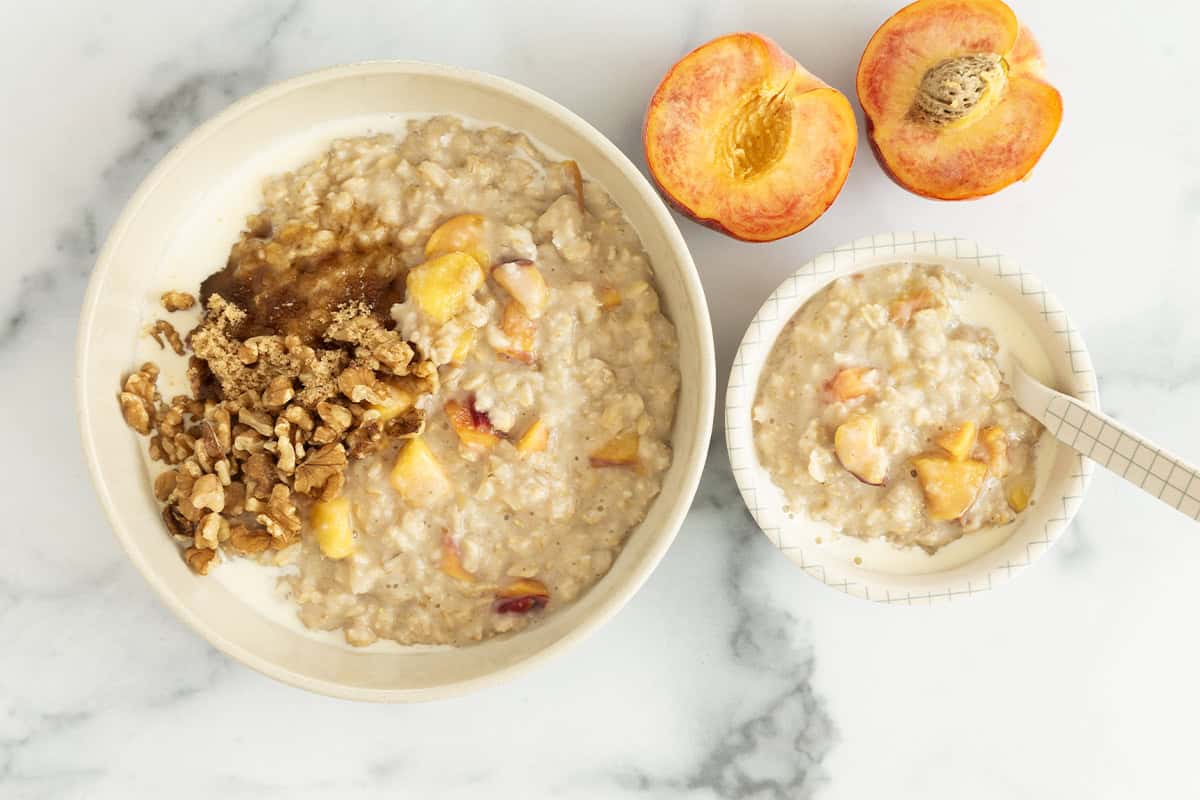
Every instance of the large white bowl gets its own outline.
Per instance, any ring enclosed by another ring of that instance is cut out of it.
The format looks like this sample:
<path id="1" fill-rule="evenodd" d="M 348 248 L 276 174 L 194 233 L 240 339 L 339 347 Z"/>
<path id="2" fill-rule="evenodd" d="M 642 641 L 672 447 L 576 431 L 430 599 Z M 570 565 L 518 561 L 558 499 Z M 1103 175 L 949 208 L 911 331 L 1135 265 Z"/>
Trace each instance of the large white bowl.
<path id="1" fill-rule="evenodd" d="M 860 598 L 889 603 L 927 605 L 971 596 L 1008 582 L 1046 552 L 1067 528 L 1085 494 L 1094 467 L 1091 461 L 1042 435 L 1034 503 L 1008 527 L 966 535 L 929 557 L 918 548 L 899 549 L 880 539 L 867 542 L 843 534 L 801 512 L 789 513 L 784 495 L 759 460 L 753 437 L 752 406 L 765 362 L 782 328 L 809 298 L 837 277 L 904 260 L 944 265 L 963 273 L 982 293 L 980 311 L 995 314 L 994 331 L 1004 353 L 1009 348 L 1037 378 L 1098 407 L 1097 381 L 1085 343 L 1060 304 L 1033 275 L 1008 258 L 968 240 L 950 236 L 906 232 L 865 237 L 822 254 L 798 269 L 769 297 L 751 322 L 735 357 L 726 397 L 726 439 L 733 473 L 747 507 L 771 542 L 810 576 L 835 589 Z"/>
<path id="2" fill-rule="evenodd" d="M 711 328 L 702 287 L 683 238 L 658 196 L 629 159 L 589 124 L 557 103 L 510 81 L 466 70 L 412 62 L 374 62 L 331 68 L 278 83 L 237 102 L 198 129 L 171 151 L 144 181 L 116 223 L 98 259 L 83 306 L 77 353 L 77 403 L 84 450 L 97 492 L 122 547 L 169 608 L 223 652 L 272 677 L 303 688 L 345 698 L 378 701 L 411 701 L 450 696 L 496 681 L 557 652 L 599 626 L 627 602 L 651 572 L 672 541 L 694 496 L 710 440 L 715 390 L 715 368 Z M 677 328 L 682 384 L 673 437 L 674 459 L 661 493 L 604 578 L 575 603 L 522 633 L 463 648 L 418 648 L 350 651 L 268 620 L 215 580 L 192 575 L 164 530 L 135 435 L 124 425 L 115 399 L 121 375 L 134 367 L 141 311 L 153 288 L 161 289 L 162 260 L 182 228 L 209 223 L 194 212 L 228 177 L 281 139 L 343 119 L 382 113 L 452 113 L 521 130 L 579 164 L 587 177 L 603 186 L 635 225 L 653 264 L 665 309 Z"/>

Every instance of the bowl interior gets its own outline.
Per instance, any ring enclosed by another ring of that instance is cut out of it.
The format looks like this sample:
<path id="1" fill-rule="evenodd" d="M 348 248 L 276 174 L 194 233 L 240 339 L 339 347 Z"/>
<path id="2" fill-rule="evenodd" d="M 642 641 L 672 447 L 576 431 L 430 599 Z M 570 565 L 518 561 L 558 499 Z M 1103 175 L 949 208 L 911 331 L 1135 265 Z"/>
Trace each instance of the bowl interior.
<path id="1" fill-rule="evenodd" d="M 530 90 L 490 76 L 432 65 L 385 62 L 334 68 L 278 84 L 242 100 L 205 125 L 172 151 L 144 182 L 113 229 L 92 278 L 81 321 L 78 360 L 78 405 L 85 451 L 100 498 L 123 547 L 167 604 L 219 648 L 260 671 L 303 688 L 355 699 L 414 700 L 454 694 L 495 679 L 579 637 L 615 612 L 636 590 L 668 547 L 693 497 L 710 439 L 715 367 L 707 309 L 694 265 L 669 214 L 639 172 L 615 147 L 576 116 Z M 574 604 L 518 635 L 464 648 L 390 648 L 353 651 L 290 630 L 261 615 L 217 581 L 191 575 L 162 527 L 136 437 L 123 423 L 115 399 L 119 376 L 130 370 L 141 352 L 140 317 L 163 290 L 193 285 L 223 260 L 250 206 L 223 209 L 225 198 L 256 204 L 258 185 L 267 172 L 299 165 L 336 134 L 361 133 L 345 120 L 448 112 L 526 132 L 537 141 L 577 161 L 586 176 L 606 188 L 634 224 L 653 263 L 665 309 L 678 330 L 682 388 L 673 438 L 674 462 L 645 521 L 631 535 L 608 575 Z M 277 147 L 265 162 L 263 153 L 283 141 L 293 141 L 290 161 Z M 321 140 L 297 138 L 298 132 L 332 131 Z M 180 243 L 196 243 L 190 260 L 168 257 L 187 250 Z"/>
<path id="2" fill-rule="evenodd" d="M 865 541 L 838 534 L 833 527 L 801 513 L 785 514 L 786 498 L 759 461 L 753 438 L 751 412 L 763 366 L 780 331 L 807 300 L 836 277 L 904 260 L 944 265 L 960 272 L 976 286 L 974 307 L 987 315 L 982 321 L 994 330 L 1001 343 L 1000 366 L 1006 371 L 1009 354 L 1017 356 L 1036 377 L 1091 404 L 1098 404 L 1095 377 L 1085 345 L 1060 305 L 1034 277 L 1010 260 L 964 239 L 930 234 L 906 233 L 868 237 L 823 254 L 802 267 L 770 296 L 752 322 L 736 356 L 726 399 L 726 436 L 735 477 L 747 505 L 768 538 L 808 574 L 837 589 L 862 598 L 890 602 L 932 602 L 985 591 L 1011 578 L 1047 550 L 1068 524 L 1082 498 L 1093 465 L 1044 433 L 1038 447 L 1036 502 L 1011 525 L 968 535 L 928 556 L 918 548 L 899 549 L 881 540 Z"/>

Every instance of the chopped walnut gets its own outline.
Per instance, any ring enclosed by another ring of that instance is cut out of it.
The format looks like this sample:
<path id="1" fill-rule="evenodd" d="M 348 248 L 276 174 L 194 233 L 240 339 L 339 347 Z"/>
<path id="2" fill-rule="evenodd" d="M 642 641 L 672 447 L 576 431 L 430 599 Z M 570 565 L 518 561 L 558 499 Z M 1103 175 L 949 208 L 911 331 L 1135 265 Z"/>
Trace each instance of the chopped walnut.
<path id="1" fill-rule="evenodd" d="M 280 409 L 295 397 L 292 377 L 281 375 L 272 380 L 262 394 L 262 404 L 269 409 Z"/>
<path id="2" fill-rule="evenodd" d="M 195 297 L 189 293 L 178 291 L 167 291 L 161 295 L 161 303 L 163 308 L 168 312 L 172 312 L 189 309 L 195 305 L 196 301 Z"/>
<path id="3" fill-rule="evenodd" d="M 190 547 L 185 551 L 184 556 L 185 561 L 191 570 L 200 575 L 207 575 L 209 571 L 210 566 L 216 555 L 216 551 L 212 549 L 203 549 L 195 547 Z"/>
<path id="4" fill-rule="evenodd" d="M 273 487 L 264 513 L 258 514 L 256 520 L 266 528 L 274 540 L 281 543 L 290 543 L 301 528 L 301 522 L 297 514 L 295 506 L 290 497 L 290 492 L 284 484 L 277 484 Z"/>
<path id="5" fill-rule="evenodd" d="M 212 512 L 203 517 L 195 532 L 195 546 L 201 548 L 216 549 L 221 541 L 228 538 L 230 525 L 226 519 L 218 513 Z"/>
<path id="6" fill-rule="evenodd" d="M 218 477 L 213 474 L 205 474 L 196 480 L 192 490 L 189 502 L 194 508 L 199 509 L 207 508 L 215 512 L 221 512 L 224 507 L 224 489 Z"/>
<path id="7" fill-rule="evenodd" d="M 354 366 L 344 370 L 338 375 L 337 384 L 342 394 L 354 402 L 367 402 L 375 404 L 382 403 L 384 391 L 371 368 L 364 366 Z"/>
<path id="8" fill-rule="evenodd" d="M 179 333 L 176 330 L 169 322 L 159 319 L 151 327 L 147 329 L 147 333 L 153 338 L 160 348 L 164 347 L 163 337 L 165 338 L 172 349 L 176 354 L 182 356 L 184 353 L 184 345 Z"/>
<path id="9" fill-rule="evenodd" d="M 311 452 L 297 470 L 294 482 L 294 490 L 298 493 L 304 493 L 323 500 L 331 500 L 339 494 L 344 482 L 344 470 L 347 464 L 346 452 L 342 444 L 329 444 Z"/>
<path id="10" fill-rule="evenodd" d="M 161 473 L 155 478 L 154 485 L 154 493 L 156 498 L 162 502 L 166 502 L 175 490 L 177 482 L 177 471 L 170 469 Z"/>
<path id="11" fill-rule="evenodd" d="M 249 555 L 263 552 L 271 546 L 273 538 L 267 530 L 260 528 L 249 528 L 241 524 L 231 526 L 229 544 L 232 549 L 240 554 Z"/>

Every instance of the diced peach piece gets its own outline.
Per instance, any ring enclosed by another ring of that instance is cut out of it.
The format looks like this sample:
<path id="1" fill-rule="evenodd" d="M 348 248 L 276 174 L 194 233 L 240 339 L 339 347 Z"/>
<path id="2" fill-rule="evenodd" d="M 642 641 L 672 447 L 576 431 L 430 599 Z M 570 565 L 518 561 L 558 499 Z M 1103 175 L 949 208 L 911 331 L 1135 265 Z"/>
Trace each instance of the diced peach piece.
<path id="1" fill-rule="evenodd" d="M 642 135 L 649 171 L 667 201 L 695 221 L 745 241 L 772 241 L 798 232 L 812 223 L 832 204 L 846 180 L 857 146 L 857 129 L 853 111 L 846 97 L 807 71 L 774 41 L 755 33 L 736 33 L 719 37 L 690 52 L 670 69 L 650 100 Z"/>
<path id="2" fill-rule="evenodd" d="M 1028 506 L 1032 497 L 1032 485 L 1027 481 L 1019 481 L 1008 487 L 1006 498 L 1010 507 L 1017 513 L 1024 511 Z"/>
<path id="3" fill-rule="evenodd" d="M 394 383 L 384 382 L 385 390 L 382 403 L 368 405 L 369 409 L 379 412 L 379 422 L 386 422 L 408 411 L 414 406 L 416 398 L 408 391 Z"/>
<path id="4" fill-rule="evenodd" d="M 501 587 L 496 594 L 497 601 L 494 608 L 497 613 L 526 613 L 544 608 L 549 601 L 549 591 L 543 583 L 535 579 L 523 578 Z"/>
<path id="5" fill-rule="evenodd" d="M 994 193 L 1028 175 L 1056 135 L 1063 111 L 1060 93 L 1044 79 L 1042 56 L 1031 34 L 1018 21 L 1012 10 L 1000 0 L 919 0 L 898 11 L 877 30 L 867 45 L 857 71 L 857 92 L 867 120 L 869 138 L 880 165 L 899 185 L 916 194 L 943 200 L 971 199 Z"/>
<path id="6" fill-rule="evenodd" d="M 445 413 L 460 441 L 466 446 L 478 449 L 491 449 L 499 440 L 486 413 L 476 410 L 473 396 L 463 403 L 453 400 L 447 401 L 444 406 Z"/>
<path id="7" fill-rule="evenodd" d="M 862 482 L 872 485 L 882 485 L 885 481 L 890 460 L 887 452 L 880 444 L 880 429 L 878 421 L 875 417 L 858 413 L 837 427 L 834 437 L 835 453 L 844 468 Z"/>
<path id="8" fill-rule="evenodd" d="M 452 487 L 442 467 L 422 437 L 418 436 L 408 440 L 400 451 L 389 477 L 392 487 L 410 504 L 420 506 L 432 505 L 451 493 Z"/>
<path id="9" fill-rule="evenodd" d="M 506 305 L 501 317 L 500 328 L 509 341 L 509 346 L 500 351 L 501 356 L 532 365 L 536 360 L 536 326 L 524 311 L 520 303 L 514 300 Z"/>
<path id="10" fill-rule="evenodd" d="M 539 318 L 548 304 L 549 292 L 545 279 L 533 261 L 524 259 L 501 264 L 495 268 L 492 274 L 497 283 L 502 287 L 516 300 L 520 303 L 527 316 L 533 319 Z"/>
<path id="11" fill-rule="evenodd" d="M 456 542 L 447 531 L 443 536 L 440 553 L 439 567 L 442 572 L 458 580 L 473 584 L 476 580 L 475 576 L 464 568 L 461 561 L 461 554 Z"/>
<path id="12" fill-rule="evenodd" d="M 987 475 L 987 464 L 977 460 L 956 461 L 941 455 L 926 455 L 913 458 L 913 464 L 925 496 L 927 514 L 931 520 L 940 521 L 957 519 L 965 513 L 973 503 Z"/>
<path id="13" fill-rule="evenodd" d="M 954 461 L 963 461 L 970 453 L 975 444 L 977 433 L 977 425 L 972 421 L 966 421 L 957 428 L 946 432 L 936 438 L 935 443 L 946 451 Z"/>
<path id="14" fill-rule="evenodd" d="M 869 367 L 850 367 L 839 370 L 826 384 L 827 388 L 836 400 L 842 402 L 873 394 L 878 391 L 878 371 Z"/>
<path id="15" fill-rule="evenodd" d="M 998 426 L 989 426 L 984 428 L 980 435 L 981 442 L 988 455 L 989 469 L 996 478 L 1003 478 L 1008 474 L 1010 467 L 1008 456 L 1008 447 L 1006 434 L 1003 428 Z"/>
<path id="16" fill-rule="evenodd" d="M 482 268 L 486 269 L 491 264 L 485 243 L 485 221 L 482 215 L 474 214 L 463 214 L 451 218 L 434 230 L 426 244 L 424 253 L 427 259 L 453 252 L 463 252 L 472 256 Z"/>
<path id="17" fill-rule="evenodd" d="M 914 314 L 920 311 L 938 307 L 940 305 L 934 294 L 926 289 L 916 293 L 904 296 L 893 301 L 890 306 L 890 317 L 893 322 L 902 327 L 909 325 Z"/>
<path id="18" fill-rule="evenodd" d="M 452 354 L 450 363 L 460 365 L 465 363 L 475 342 L 476 332 L 474 328 L 467 328 L 459 336 L 458 341 Z"/>
<path id="19" fill-rule="evenodd" d="M 607 442 L 597 450 L 591 453 L 589 459 L 592 467 L 618 467 L 637 466 L 639 462 L 639 454 L 640 438 L 637 432 L 629 431 L 618 435 Z"/>
<path id="20" fill-rule="evenodd" d="M 622 299 L 620 291 L 614 287 L 608 286 L 604 286 L 597 291 L 597 298 L 603 311 L 609 311 L 618 307 L 621 305 Z"/>
<path id="21" fill-rule="evenodd" d="M 484 274 L 477 261 L 471 256 L 462 252 L 452 252 L 438 256 L 410 270 L 407 277 L 407 296 L 414 300 L 422 312 L 437 324 L 443 324 L 464 310 L 468 300 L 484 284 Z"/>
<path id="22" fill-rule="evenodd" d="M 354 553 L 353 529 L 350 500 L 344 496 L 333 500 L 318 502 L 313 505 L 310 515 L 310 524 L 323 556 L 332 559 L 342 559 Z"/>
<path id="23" fill-rule="evenodd" d="M 542 420 L 538 419 L 533 422 L 517 442 L 516 449 L 522 454 L 541 452 L 547 449 L 549 438 L 549 429 Z"/>

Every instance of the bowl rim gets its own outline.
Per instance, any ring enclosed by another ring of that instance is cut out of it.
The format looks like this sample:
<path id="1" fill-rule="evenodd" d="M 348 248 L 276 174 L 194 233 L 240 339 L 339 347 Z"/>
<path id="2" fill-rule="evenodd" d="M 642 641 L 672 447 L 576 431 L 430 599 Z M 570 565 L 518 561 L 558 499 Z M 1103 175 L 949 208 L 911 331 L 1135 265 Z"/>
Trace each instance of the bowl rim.
<path id="1" fill-rule="evenodd" d="M 1085 341 L 1061 305 L 1036 276 L 1002 254 L 959 236 L 910 231 L 864 236 L 821 253 L 795 270 L 771 293 L 753 317 L 735 353 L 725 396 L 725 437 L 729 461 L 742 499 L 765 536 L 806 574 L 833 589 L 858 598 L 894 605 L 931 605 L 976 595 L 1007 583 L 1044 555 L 1066 530 L 1082 502 L 1094 471 L 1094 464 L 1079 453 L 1067 453 L 1072 467 L 1063 481 L 1063 492 L 1051 495 L 1050 507 L 1061 501 L 1061 511 L 1054 511 L 1041 530 L 1015 529 L 1010 537 L 961 565 L 948 570 L 907 577 L 925 584 L 919 592 L 899 585 L 903 579 L 888 574 L 854 570 L 805 546 L 785 545 L 782 534 L 791 526 L 780 508 L 759 498 L 765 489 L 777 488 L 758 458 L 750 416 L 762 369 L 782 329 L 803 304 L 837 277 L 892 262 L 927 258 L 944 263 L 963 263 L 987 273 L 1019 294 L 1027 312 L 1040 316 L 1061 346 L 1072 373 L 1061 389 L 1099 408 L 1098 382 Z M 984 560 L 1011 544 L 1025 543 L 1024 557 L 983 568 Z"/>
<path id="2" fill-rule="evenodd" d="M 716 396 L 715 348 L 707 302 L 697 268 L 679 228 L 658 193 L 628 156 L 593 125 L 555 100 L 517 82 L 482 71 L 418 60 L 375 59 L 324 67 L 268 84 L 232 103 L 196 127 L 166 153 L 139 184 L 112 225 L 94 264 L 82 304 L 76 338 L 74 373 L 76 418 L 89 477 L 111 530 L 123 551 L 163 604 L 184 623 L 222 653 L 264 675 L 294 687 L 341 699 L 377 702 L 414 702 L 454 697 L 511 679 L 559 654 L 609 621 L 641 588 L 678 535 L 699 486 L 711 442 Z M 249 651 L 238 643 L 220 635 L 170 587 L 170 583 L 141 556 L 122 517 L 102 469 L 85 390 L 85 374 L 90 352 L 89 333 L 94 326 L 101 286 L 113 266 L 113 255 L 143 205 L 164 177 L 215 131 L 237 118 L 283 96 L 323 82 L 388 73 L 455 80 L 520 100 L 561 122 L 592 145 L 622 174 L 646 205 L 649 219 L 661 232 L 676 262 L 684 294 L 695 310 L 694 318 L 685 322 L 695 330 L 697 342 L 699 407 L 694 432 L 688 437 L 696 455 L 685 465 L 677 494 L 654 539 L 623 582 L 606 593 L 591 613 L 553 642 L 505 666 L 458 681 L 425 688 L 381 688 L 357 686 L 294 671 L 283 664 Z"/>

